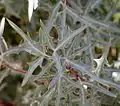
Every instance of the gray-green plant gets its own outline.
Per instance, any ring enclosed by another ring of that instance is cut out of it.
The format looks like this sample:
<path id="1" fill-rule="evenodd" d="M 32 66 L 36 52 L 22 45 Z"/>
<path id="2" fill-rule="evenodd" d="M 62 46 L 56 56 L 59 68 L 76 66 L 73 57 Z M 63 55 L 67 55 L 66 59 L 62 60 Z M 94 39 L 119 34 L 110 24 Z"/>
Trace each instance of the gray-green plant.
<path id="1" fill-rule="evenodd" d="M 23 80 L 21 84 L 22 85 L 18 85 L 18 92 L 22 92 L 20 96 L 19 93 L 16 100 L 20 100 L 21 104 L 33 106 L 101 106 L 103 103 L 107 106 L 116 106 L 120 104 L 119 97 L 119 93 L 120 89 L 119 80 L 115 81 L 115 78 L 119 79 L 118 75 L 114 77 L 112 76 L 114 72 L 119 73 L 120 70 L 115 68 L 109 63 L 108 56 L 111 46 L 115 46 L 116 42 L 118 43 L 120 39 L 120 33 L 119 22 L 115 23 L 112 18 L 119 10 L 119 5 L 118 7 L 119 0 L 60 0 L 56 1 L 50 0 L 28 0 L 28 17 L 30 25 L 28 28 L 33 27 L 39 24 L 39 30 L 35 29 L 39 32 L 35 35 L 31 35 L 30 29 L 25 32 L 15 23 L 10 20 L 7 14 L 2 18 L 0 26 L 0 51 L 1 55 L 0 60 L 1 67 L 3 63 L 9 65 L 1 75 L 0 81 L 2 82 L 5 77 L 9 74 L 10 66 L 15 68 L 10 70 L 18 69 L 17 65 L 11 63 L 11 54 L 16 54 L 21 56 L 20 58 L 24 58 L 26 55 L 23 57 L 20 53 L 29 53 L 33 59 L 28 63 L 29 67 L 27 71 L 23 75 Z M 22 40 L 19 45 L 15 46 L 8 45 L 3 36 L 6 23 L 10 23 L 11 29 L 13 29 L 21 36 Z M 8 0 L 2 0 L 0 3 L 4 5 L 6 9 L 16 17 L 20 18 L 20 11 L 16 12 L 17 9 L 11 7 L 10 2 L 18 4 L 18 1 L 10 0 L 8 3 Z M 49 17 L 46 19 L 38 19 L 39 14 L 35 11 L 42 9 L 42 11 L 46 11 L 49 13 Z M 96 55 L 95 47 L 102 48 L 102 53 Z M 32 89 L 28 87 L 29 89 L 25 90 L 25 87 L 29 86 L 29 84 L 33 86 Z M 38 67 L 39 67 L 37 74 L 33 74 Z M 24 1 L 21 1 L 23 5 L 27 6 Z M 7 8 L 11 8 L 11 11 Z M 1 83 L 1 88 L 3 85 Z"/>

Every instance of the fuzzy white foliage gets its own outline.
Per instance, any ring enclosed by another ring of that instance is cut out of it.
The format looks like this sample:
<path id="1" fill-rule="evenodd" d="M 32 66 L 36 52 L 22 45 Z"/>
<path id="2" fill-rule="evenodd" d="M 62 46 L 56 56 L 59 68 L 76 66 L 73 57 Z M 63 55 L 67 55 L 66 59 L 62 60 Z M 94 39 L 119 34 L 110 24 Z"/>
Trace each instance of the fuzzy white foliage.
<path id="1" fill-rule="evenodd" d="M 33 15 L 33 10 L 35 10 L 38 6 L 38 0 L 28 0 L 28 13 L 29 21 L 31 21 L 32 13 Z"/>
<path id="2" fill-rule="evenodd" d="M 119 82 L 120 80 L 120 72 L 113 72 L 112 74 L 112 78 L 113 78 L 115 82 Z"/>
<path id="3" fill-rule="evenodd" d="M 2 18 L 0 25 L 0 38 L 3 34 L 5 22 L 5 18 Z"/>
<path id="4" fill-rule="evenodd" d="M 120 68 L 120 61 L 115 61 L 114 63 L 114 67 L 118 69 Z"/>
<path id="5" fill-rule="evenodd" d="M 5 23 L 5 18 L 3 17 L 0 24 L 0 50 L 1 56 L 0 57 L 1 61 L 0 59 L 0 66 L 2 64 L 3 58 L 3 46 L 6 44 L 4 39 L 3 36 L 4 29 Z"/>
<path id="6" fill-rule="evenodd" d="M 4 45 L 6 49 L 8 48 L 7 45 L 6 41 L 4 40 L 4 38 L 3 38 L 4 27 L 5 27 L 5 18 L 3 17 L 0 24 L 0 39 L 2 40 L 0 41 L 1 47 L 0 49 L 2 49 L 2 45 Z M 2 44 L 3 43 L 3 44 Z"/>

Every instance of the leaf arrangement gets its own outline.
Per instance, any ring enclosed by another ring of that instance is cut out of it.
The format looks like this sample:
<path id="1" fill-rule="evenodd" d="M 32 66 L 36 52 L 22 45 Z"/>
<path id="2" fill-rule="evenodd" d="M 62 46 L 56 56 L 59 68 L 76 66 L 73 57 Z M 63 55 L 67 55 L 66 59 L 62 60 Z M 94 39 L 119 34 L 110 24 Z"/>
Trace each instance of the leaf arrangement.
<path id="1" fill-rule="evenodd" d="M 120 102 L 118 99 L 120 88 L 119 82 L 113 79 L 120 76 L 119 75 L 112 77 L 113 73 L 119 73 L 120 69 L 115 69 L 109 61 L 108 55 L 109 57 L 110 48 L 115 46 L 116 42 L 119 42 L 120 28 L 112 20 L 112 16 L 114 16 L 119 8 L 117 5 L 118 0 L 112 0 L 112 3 L 108 2 L 111 0 L 102 1 L 104 0 L 85 0 L 87 1 L 79 0 L 66 0 L 52 1 L 52 2 L 45 0 L 28 0 L 28 18 L 30 23 L 36 24 L 34 20 L 35 16 L 32 10 L 42 8 L 44 11 L 45 9 L 49 12 L 49 16 L 47 20 L 38 19 L 39 25 L 38 35 L 34 38 L 30 36 L 30 32 L 26 33 L 19 27 L 7 17 L 3 17 L 1 21 L 0 28 L 0 50 L 1 56 L 0 61 L 0 65 L 6 64 L 7 68 L 5 72 L 1 74 L 3 75 L 0 79 L 1 83 L 9 69 L 14 70 L 20 73 L 24 77 L 22 82 L 18 88 L 22 89 L 29 84 L 35 87 L 28 91 L 24 91 L 24 95 L 25 96 L 21 95 L 23 105 L 29 104 L 31 106 L 94 106 L 100 106 L 104 104 L 111 106 L 113 106 L 115 101 L 119 104 Z M 13 54 L 21 55 L 19 54 L 22 52 L 28 53 L 36 58 L 28 62 L 29 67 L 27 71 L 24 70 L 12 65 L 10 61 L 12 53 Z M 10 47 L 5 40 L 3 36 L 6 21 L 8 22 L 12 29 L 16 30 L 16 33 L 20 35 L 23 40 L 18 46 L 14 46 Z M 113 103 L 107 104 L 112 97 Z M 39 68 L 37 74 L 34 74 L 38 66 Z M 101 52 L 96 51 L 96 48 L 101 50 Z M 105 98 L 105 100 L 102 99 Z"/>

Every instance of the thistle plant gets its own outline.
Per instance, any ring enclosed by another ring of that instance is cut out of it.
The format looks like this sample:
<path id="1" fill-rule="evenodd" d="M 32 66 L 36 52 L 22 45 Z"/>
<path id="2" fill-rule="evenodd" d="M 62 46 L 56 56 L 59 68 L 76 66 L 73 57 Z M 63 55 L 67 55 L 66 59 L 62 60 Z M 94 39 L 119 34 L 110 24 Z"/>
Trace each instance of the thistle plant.
<path id="1" fill-rule="evenodd" d="M 1 54 L 0 59 L 0 63 L 1 67 L 5 67 L 5 71 L 1 71 L 1 76 L 0 80 L 1 84 L 1 93 L 6 83 L 2 83 L 5 77 L 14 72 L 21 75 L 23 79 L 21 83 L 17 85 L 17 95 L 15 101 L 20 103 L 21 105 L 40 106 L 102 106 L 103 104 L 107 106 L 116 106 L 120 104 L 119 97 L 120 86 L 118 81 L 115 81 L 115 78 L 120 79 L 114 74 L 119 72 L 120 70 L 113 67 L 114 62 L 110 62 L 109 58 L 110 48 L 115 46 L 119 41 L 120 28 L 112 19 L 119 9 L 118 3 L 120 2 L 119 0 L 113 0 L 109 2 L 111 0 L 102 1 L 104 0 L 60 0 L 56 1 L 42 0 L 28 0 L 28 30 L 24 31 L 6 15 L 2 18 L 0 26 L 0 52 Z M 6 25 L 7 22 L 15 32 L 23 39 L 20 43 L 16 46 L 9 45 L 3 36 Z M 41 9 L 49 13 L 47 19 L 38 19 L 39 14 L 36 11 Z M 13 55 L 20 56 L 20 61 L 24 60 L 28 67 L 29 68 L 25 69 L 25 65 L 20 65 L 20 63 L 15 63 Z M 31 33 L 29 28 L 33 29 L 35 28 L 35 33 Z M 111 101 L 109 105 L 107 101 Z M 115 54 L 116 55 L 118 51 L 116 51 Z M 35 27 L 40 27 L 38 29 Z M 7 0 L 3 0 L 4 2 Z"/>

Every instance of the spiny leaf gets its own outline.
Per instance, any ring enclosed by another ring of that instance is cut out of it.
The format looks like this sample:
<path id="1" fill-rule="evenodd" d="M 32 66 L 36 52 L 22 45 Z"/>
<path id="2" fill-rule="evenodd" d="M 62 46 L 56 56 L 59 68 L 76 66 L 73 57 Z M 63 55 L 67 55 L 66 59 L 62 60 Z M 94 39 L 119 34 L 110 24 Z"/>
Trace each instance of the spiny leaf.
<path id="1" fill-rule="evenodd" d="M 27 83 L 29 79 L 32 75 L 32 74 L 37 67 L 41 64 L 42 64 L 43 58 L 43 56 L 41 59 L 41 57 L 37 59 L 31 63 L 27 72 L 24 77 L 22 84 L 23 87 L 26 83 Z"/>

